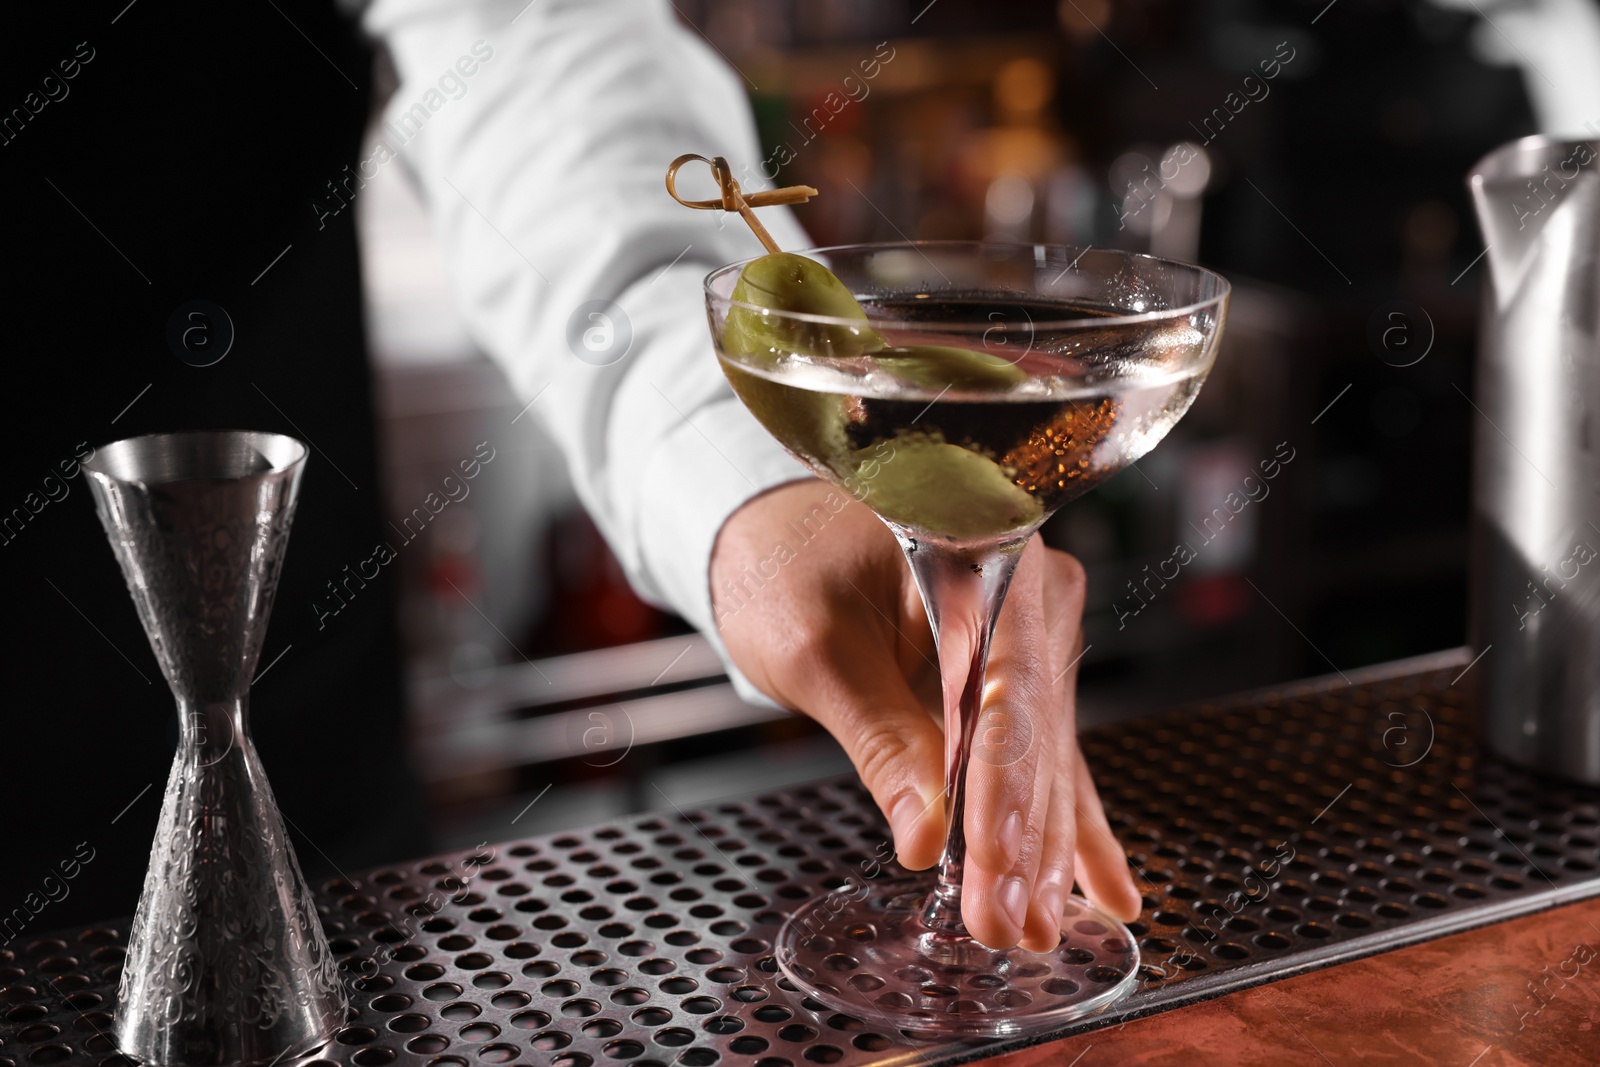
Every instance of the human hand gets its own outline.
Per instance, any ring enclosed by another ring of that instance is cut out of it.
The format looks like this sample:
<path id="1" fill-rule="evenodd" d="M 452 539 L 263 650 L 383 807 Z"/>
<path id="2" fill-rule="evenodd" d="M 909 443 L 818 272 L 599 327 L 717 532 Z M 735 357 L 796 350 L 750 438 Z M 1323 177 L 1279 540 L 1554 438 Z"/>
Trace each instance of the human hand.
<path id="1" fill-rule="evenodd" d="M 784 485 L 747 502 L 724 524 L 710 563 L 714 610 L 728 653 L 747 678 L 771 698 L 818 721 L 840 742 L 890 824 L 900 864 L 915 871 L 935 864 L 943 851 L 945 824 L 942 701 L 934 641 L 919 593 L 892 533 L 864 506 L 819 480 Z M 1046 548 L 1036 534 L 1021 558 L 992 640 L 978 740 L 967 776 L 962 916 L 969 933 L 986 945 L 1048 951 L 1057 945 L 1064 902 L 1076 880 L 1090 899 L 1125 922 L 1136 918 L 1142 905 L 1123 852 L 1112 834 L 1075 737 L 1075 685 L 1084 589 L 1082 566 L 1070 555 Z"/>

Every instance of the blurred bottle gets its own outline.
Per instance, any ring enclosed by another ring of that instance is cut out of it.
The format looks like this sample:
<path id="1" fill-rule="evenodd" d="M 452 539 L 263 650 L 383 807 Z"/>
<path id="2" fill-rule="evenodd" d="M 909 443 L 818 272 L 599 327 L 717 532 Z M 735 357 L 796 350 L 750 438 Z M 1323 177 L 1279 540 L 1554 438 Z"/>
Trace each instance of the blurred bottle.
<path id="1" fill-rule="evenodd" d="M 1055 126 L 1048 107 L 1055 91 L 1055 74 L 1043 60 L 1025 56 L 1003 64 L 996 73 L 991 94 L 996 123 L 978 133 L 963 166 L 982 182 L 983 237 L 989 240 L 1027 242 L 1044 236 L 1049 227 L 1040 221 L 1047 213 L 1041 210 L 1052 176 L 1060 170 L 1070 153 L 1066 139 Z"/>
<path id="2" fill-rule="evenodd" d="M 546 551 L 546 572 L 553 576 L 552 597 L 530 643 L 555 655 L 647 640 L 673 632 L 673 618 L 643 602 L 633 590 L 621 566 L 586 513 L 577 508 L 551 525 Z"/>
<path id="3" fill-rule="evenodd" d="M 1067 163 L 1055 169 L 1050 175 L 1045 186 L 1045 240 L 1052 243 L 1087 245 L 1096 242 L 1095 228 L 1101 205 L 1101 198 L 1096 185 L 1087 170 L 1076 163 Z"/>
<path id="4" fill-rule="evenodd" d="M 1155 157 L 1148 149 L 1134 149 L 1118 157 L 1110 166 L 1108 179 L 1117 221 L 1117 236 L 1112 239 L 1117 246 L 1148 251 L 1155 255 L 1186 262 L 1198 259 L 1201 221 L 1201 199 L 1212 177 L 1212 162 L 1204 148 L 1190 142 L 1177 142 Z"/>

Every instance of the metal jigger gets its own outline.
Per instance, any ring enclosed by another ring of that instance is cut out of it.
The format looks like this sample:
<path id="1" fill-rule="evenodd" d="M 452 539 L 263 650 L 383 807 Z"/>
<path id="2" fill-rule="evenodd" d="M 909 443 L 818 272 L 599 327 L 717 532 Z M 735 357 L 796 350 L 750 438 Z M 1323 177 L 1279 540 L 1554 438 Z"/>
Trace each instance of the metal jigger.
<path id="1" fill-rule="evenodd" d="M 181 742 L 170 773 L 147 877 L 129 938 L 115 1023 L 122 1051 L 154 1067 L 214 1067 L 266 1063 L 308 1053 L 324 1043 L 344 1019 L 347 1003 L 320 922 L 248 731 L 247 701 L 282 564 L 307 449 L 293 437 L 251 432 L 201 432 L 137 437 L 105 446 L 85 465 L 98 511 L 157 659 L 178 703 Z"/>

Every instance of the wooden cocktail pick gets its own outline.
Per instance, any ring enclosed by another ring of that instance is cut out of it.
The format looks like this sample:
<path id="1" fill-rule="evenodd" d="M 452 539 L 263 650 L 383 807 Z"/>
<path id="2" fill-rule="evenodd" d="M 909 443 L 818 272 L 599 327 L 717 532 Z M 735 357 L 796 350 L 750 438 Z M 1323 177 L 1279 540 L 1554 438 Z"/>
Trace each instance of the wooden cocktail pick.
<path id="1" fill-rule="evenodd" d="M 677 202 L 687 207 L 704 210 L 722 210 L 738 213 L 769 252 L 778 253 L 783 251 L 751 210 L 756 207 L 805 203 L 819 192 L 816 188 L 802 185 L 762 191 L 747 195 L 743 193 L 725 158 L 719 156 L 710 158 L 690 153 L 677 157 L 670 165 L 665 178 L 666 189 Z M 680 168 L 689 161 L 703 162 L 709 166 L 721 192 L 720 198 L 690 201 L 680 197 L 675 188 L 676 175 Z"/>

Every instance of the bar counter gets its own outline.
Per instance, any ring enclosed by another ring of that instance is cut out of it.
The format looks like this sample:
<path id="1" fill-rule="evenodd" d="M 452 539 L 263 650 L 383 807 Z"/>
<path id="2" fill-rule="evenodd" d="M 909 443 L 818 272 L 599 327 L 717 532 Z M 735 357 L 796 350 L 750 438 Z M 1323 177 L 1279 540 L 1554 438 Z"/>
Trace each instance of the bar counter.
<path id="1" fill-rule="evenodd" d="M 352 1018 L 306 1067 L 475 1067 L 479 1064 L 652 1065 L 950 1064 L 990 1058 L 1003 1065 L 1405 1063 L 1562 1065 L 1599 1062 L 1600 867 L 1600 791 L 1561 783 L 1480 756 L 1474 736 L 1469 657 L 1460 650 L 1227 699 L 1084 734 L 1085 749 L 1144 893 L 1137 990 L 1115 1006 L 1055 1033 L 991 1042 L 930 1041 L 832 1010 L 793 991 L 771 954 L 778 926 L 797 903 L 863 878 L 888 835 L 868 795 L 852 777 L 352 874 L 314 887 L 332 949 L 352 991 Z M 0 948 L 0 1067 L 131 1067 L 110 1034 L 126 924 L 111 923 L 46 935 Z M 1084 951 L 1079 982 L 1118 981 Z"/>
<path id="2" fill-rule="evenodd" d="M 1600 901 L 1586 901 L 1228 995 L 1202 1004 L 995 1057 L 996 1067 L 1072 1064 L 1082 1067 L 1157 1067 L 1161 1065 L 1225 1065 L 1251 1067 L 1286 1064 L 1447 1064 L 1462 1067 L 1552 1067 L 1595 1063 L 1600 1057 L 1600 986 L 1593 963 L 1600 952 Z"/>

